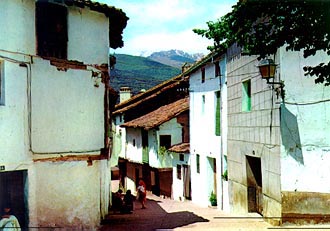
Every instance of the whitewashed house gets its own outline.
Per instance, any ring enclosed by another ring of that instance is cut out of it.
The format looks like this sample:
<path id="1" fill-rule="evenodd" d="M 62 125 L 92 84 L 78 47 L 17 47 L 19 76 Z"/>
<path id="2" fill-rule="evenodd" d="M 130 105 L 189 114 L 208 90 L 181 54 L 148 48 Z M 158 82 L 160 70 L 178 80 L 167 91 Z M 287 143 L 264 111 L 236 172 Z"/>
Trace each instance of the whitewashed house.
<path id="1" fill-rule="evenodd" d="M 120 37 L 128 19 L 122 11 L 106 5 L 90 1 L 72 0 L 68 1 L 48 0 L 0 0 L 0 14 L 2 18 L 0 24 L 0 103 L 0 207 L 9 202 L 23 229 L 29 227 L 59 227 L 71 229 L 95 229 L 108 211 L 110 187 L 110 171 L 108 166 L 109 152 L 109 140 L 107 136 L 109 109 L 108 67 L 110 42 L 109 37 L 109 20 L 117 20 L 116 36 Z"/>
<path id="2" fill-rule="evenodd" d="M 226 173 L 226 164 L 227 148 L 226 144 L 227 128 L 227 100 L 226 77 L 226 59 L 224 54 L 211 53 L 188 70 L 190 73 L 189 83 L 190 111 L 190 153 L 192 201 L 203 206 L 211 205 L 209 199 L 213 192 L 217 197 L 218 208 L 223 209 L 228 209 L 228 196 L 227 182 L 224 176 Z"/>
<path id="3" fill-rule="evenodd" d="M 112 164 L 119 166 L 119 180 L 120 186 L 126 190 L 130 189 L 135 192 L 140 177 L 146 182 L 147 190 L 157 195 L 172 196 L 173 163 L 179 155 L 167 151 L 172 147 L 174 151 L 187 152 L 187 144 L 189 141 L 189 115 L 188 84 L 188 79 L 183 77 L 183 75 L 179 75 L 129 99 L 116 105 L 115 109 L 112 115 L 114 122 L 114 142 L 112 152 Z M 124 94 L 127 94 L 127 89 L 125 88 Z M 183 145 L 178 147 L 173 145 Z"/>
<path id="4" fill-rule="evenodd" d="M 304 76 L 303 66 L 315 65 L 324 61 L 328 62 L 329 58 L 326 54 L 319 52 L 314 57 L 304 58 L 302 52 L 287 52 L 284 47 L 280 48 L 274 57 L 277 64 L 275 78 L 267 83 L 261 76 L 258 69 L 259 61 L 253 56 L 242 56 L 239 49 L 231 47 L 231 56 L 227 56 L 228 104 L 228 167 L 230 202 L 231 212 L 238 213 L 257 212 L 268 218 L 270 223 L 279 224 L 289 221 L 298 223 L 311 222 L 329 222 L 330 178 L 329 179 L 330 158 L 329 154 L 330 150 L 330 88 L 320 84 L 314 84 L 314 77 Z"/>

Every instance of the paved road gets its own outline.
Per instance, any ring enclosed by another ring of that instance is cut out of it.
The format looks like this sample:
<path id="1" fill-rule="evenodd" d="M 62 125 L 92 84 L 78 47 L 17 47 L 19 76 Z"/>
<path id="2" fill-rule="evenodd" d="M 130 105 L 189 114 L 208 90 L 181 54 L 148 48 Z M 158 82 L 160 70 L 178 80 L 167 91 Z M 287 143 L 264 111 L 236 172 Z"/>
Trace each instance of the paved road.
<path id="1" fill-rule="evenodd" d="M 141 209 L 141 206 L 136 200 L 134 204 L 135 208 L 132 214 L 110 213 L 99 231 L 152 231 L 156 230 L 160 231 L 171 230 L 181 231 L 194 230 L 212 231 L 215 230 L 238 231 L 281 230 L 279 231 L 288 230 L 330 230 L 330 225 L 326 226 L 288 226 L 274 227 L 267 223 L 257 214 L 250 214 L 244 217 L 236 217 L 220 210 L 212 208 L 206 208 L 200 207 L 190 201 L 181 202 L 168 199 L 164 199 L 148 194 L 147 209 Z"/>

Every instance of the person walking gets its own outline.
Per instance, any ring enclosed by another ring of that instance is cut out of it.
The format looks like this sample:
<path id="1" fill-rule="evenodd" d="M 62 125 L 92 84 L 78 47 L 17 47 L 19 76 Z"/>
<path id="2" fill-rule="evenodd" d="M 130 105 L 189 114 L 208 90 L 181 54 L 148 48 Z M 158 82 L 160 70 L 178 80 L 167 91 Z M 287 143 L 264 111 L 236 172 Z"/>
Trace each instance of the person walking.
<path id="1" fill-rule="evenodd" d="M 138 195 L 138 199 L 142 206 L 142 209 L 146 209 L 145 202 L 146 204 L 146 185 L 142 179 L 140 180 L 139 181 L 139 186 L 137 188 Z"/>

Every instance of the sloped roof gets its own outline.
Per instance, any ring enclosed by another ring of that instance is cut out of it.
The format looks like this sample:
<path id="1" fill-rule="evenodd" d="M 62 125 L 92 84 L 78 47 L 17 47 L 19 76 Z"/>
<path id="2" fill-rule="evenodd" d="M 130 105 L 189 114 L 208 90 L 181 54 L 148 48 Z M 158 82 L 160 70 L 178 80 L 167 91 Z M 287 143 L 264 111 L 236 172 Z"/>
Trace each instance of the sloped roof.
<path id="1" fill-rule="evenodd" d="M 186 111 L 189 110 L 189 98 L 187 97 L 182 99 L 181 99 L 167 105 L 161 107 L 151 112 L 140 117 L 125 123 L 120 126 L 124 127 L 143 128 L 147 130 L 154 128 L 168 121 Z"/>
<path id="2" fill-rule="evenodd" d="M 129 99 L 124 101 L 125 102 L 120 103 L 115 106 L 115 111 L 113 112 L 114 116 L 116 114 L 122 113 L 138 105 L 155 97 L 156 97 L 163 92 L 171 88 L 173 88 L 179 85 L 184 81 L 188 81 L 188 77 L 185 77 L 181 74 L 178 75 L 155 86 L 149 89 L 145 92 L 134 96 Z"/>
<path id="3" fill-rule="evenodd" d="M 172 152 L 181 153 L 190 153 L 190 143 L 178 143 L 180 144 L 176 144 L 170 147 L 168 150 Z"/>

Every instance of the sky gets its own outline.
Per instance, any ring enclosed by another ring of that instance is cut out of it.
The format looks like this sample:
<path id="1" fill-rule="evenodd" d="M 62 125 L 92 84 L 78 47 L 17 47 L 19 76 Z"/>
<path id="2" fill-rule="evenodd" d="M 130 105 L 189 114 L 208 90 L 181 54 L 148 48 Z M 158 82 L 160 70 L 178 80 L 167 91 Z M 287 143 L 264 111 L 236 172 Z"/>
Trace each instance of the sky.
<path id="1" fill-rule="evenodd" d="M 207 46 L 212 45 L 212 41 L 194 33 L 192 30 L 195 28 L 202 29 L 207 29 L 206 21 L 215 21 L 227 13 L 231 11 L 231 7 L 236 4 L 237 0 L 97 0 L 97 1 L 123 10 L 129 18 L 127 25 L 123 32 L 124 48 L 111 49 L 110 53 L 119 54 L 127 54 L 139 56 L 147 56 L 154 52 L 175 49 L 184 51 L 191 54 L 199 53 L 208 54 Z"/>

